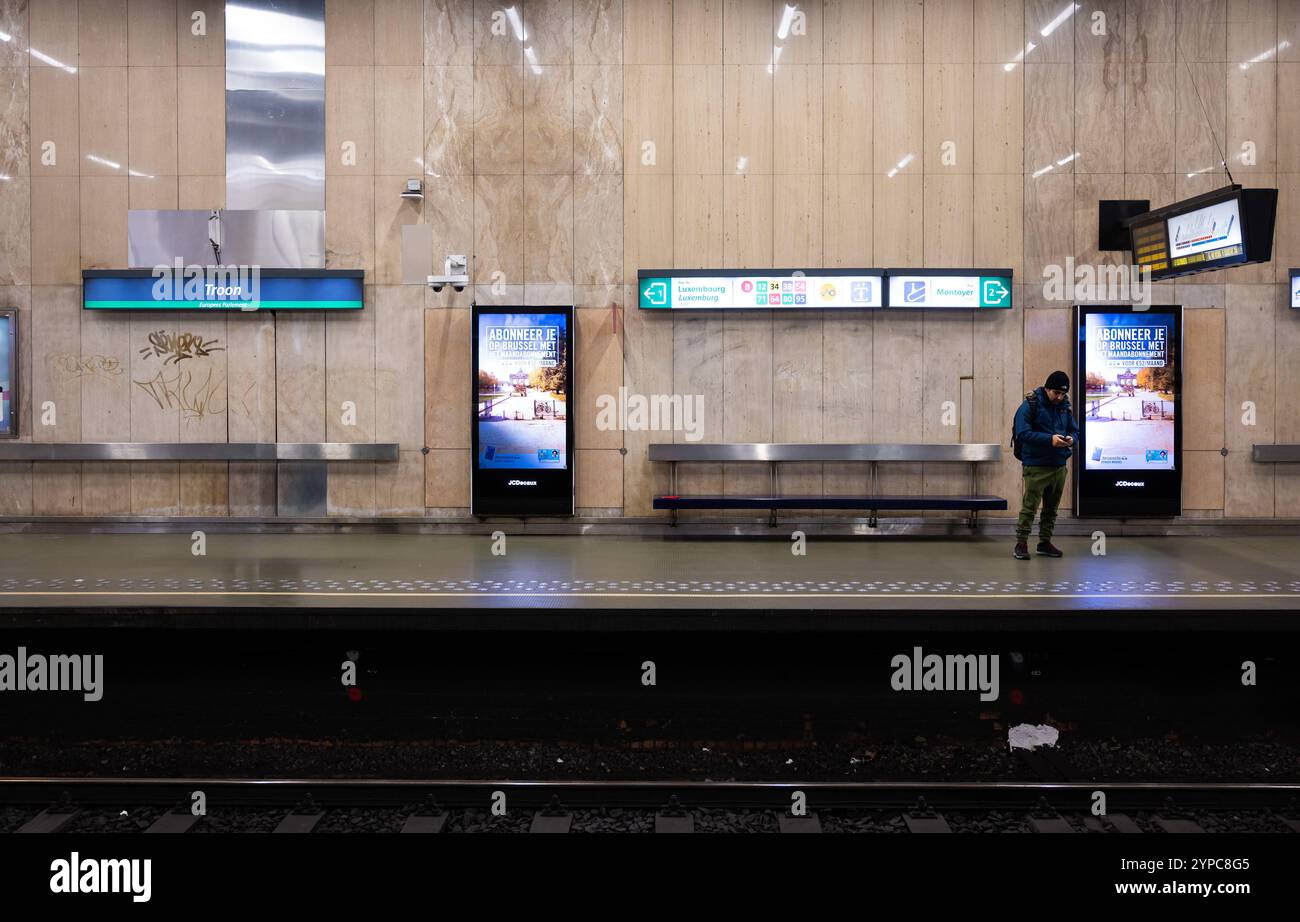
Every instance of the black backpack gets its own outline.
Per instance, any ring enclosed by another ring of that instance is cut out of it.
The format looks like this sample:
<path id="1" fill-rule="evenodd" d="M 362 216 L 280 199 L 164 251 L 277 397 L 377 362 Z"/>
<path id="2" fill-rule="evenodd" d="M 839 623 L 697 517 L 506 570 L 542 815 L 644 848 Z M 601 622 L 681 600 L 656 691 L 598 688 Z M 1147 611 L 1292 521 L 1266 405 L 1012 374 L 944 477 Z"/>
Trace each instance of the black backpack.
<path id="1" fill-rule="evenodd" d="M 1031 391 L 1025 395 L 1025 399 L 1030 403 L 1030 419 L 1031 427 L 1038 414 L 1039 408 L 1036 392 Z M 1013 429 L 1010 447 L 1012 448 L 1015 459 L 1019 461 L 1022 460 L 1022 447 L 1020 441 L 1015 437 L 1014 418 L 1013 419 Z"/>

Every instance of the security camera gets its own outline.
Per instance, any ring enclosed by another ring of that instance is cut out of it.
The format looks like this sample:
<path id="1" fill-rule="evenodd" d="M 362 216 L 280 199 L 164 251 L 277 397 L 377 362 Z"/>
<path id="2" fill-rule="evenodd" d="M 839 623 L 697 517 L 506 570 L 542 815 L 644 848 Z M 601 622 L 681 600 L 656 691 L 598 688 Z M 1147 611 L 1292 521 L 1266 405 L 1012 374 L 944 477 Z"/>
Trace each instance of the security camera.
<path id="1" fill-rule="evenodd" d="M 436 292 L 441 292 L 446 285 L 451 285 L 456 292 L 464 291 L 469 283 L 469 278 L 467 268 L 467 257 L 462 255 L 451 255 L 446 257 L 443 276 L 428 276 L 428 284 Z"/>

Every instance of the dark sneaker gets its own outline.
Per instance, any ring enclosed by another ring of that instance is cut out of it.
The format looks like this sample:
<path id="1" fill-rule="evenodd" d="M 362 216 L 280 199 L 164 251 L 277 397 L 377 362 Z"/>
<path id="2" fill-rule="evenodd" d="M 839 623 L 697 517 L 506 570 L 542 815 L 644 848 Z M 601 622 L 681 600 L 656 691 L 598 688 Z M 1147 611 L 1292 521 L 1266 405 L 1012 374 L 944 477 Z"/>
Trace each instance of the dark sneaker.
<path id="1" fill-rule="evenodd" d="M 1063 552 L 1052 544 L 1050 541 L 1040 541 L 1037 546 L 1036 550 L 1038 554 L 1055 558 L 1059 558 L 1063 556 Z"/>
<path id="2" fill-rule="evenodd" d="M 1030 559 L 1030 555 L 1028 551 L 1027 542 L 1020 542 L 1015 545 L 1013 552 L 1015 559 L 1026 560 Z"/>

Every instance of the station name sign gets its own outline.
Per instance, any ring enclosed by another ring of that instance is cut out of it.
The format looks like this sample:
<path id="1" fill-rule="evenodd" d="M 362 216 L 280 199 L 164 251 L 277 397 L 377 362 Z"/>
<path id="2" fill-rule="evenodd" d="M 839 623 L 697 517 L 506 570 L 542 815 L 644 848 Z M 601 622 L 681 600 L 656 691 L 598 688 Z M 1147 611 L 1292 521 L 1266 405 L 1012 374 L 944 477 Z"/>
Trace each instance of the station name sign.
<path id="1" fill-rule="evenodd" d="M 1292 268 L 1290 271 L 1290 306 L 1294 309 L 1300 309 L 1300 269 Z"/>
<path id="2" fill-rule="evenodd" d="M 890 272 L 888 303 L 891 308 L 938 309 L 959 309 L 1010 308 L 1012 304 L 1012 290 L 1010 270 L 1006 270 L 1006 275 L 987 274 L 970 274 L 954 275 L 908 271 L 900 270 L 897 274 Z"/>
<path id="3" fill-rule="evenodd" d="M 1012 271 L 1008 269 L 809 269 L 677 270 L 638 270 L 639 308 L 661 310 L 730 310 L 919 309 L 1012 308 Z"/>
<path id="4" fill-rule="evenodd" d="M 245 266 L 179 266 L 151 269 L 83 270 L 83 308 L 87 310 L 153 311 L 162 310 L 219 311 L 310 311 L 361 310 L 364 306 L 364 270 L 298 269 L 267 269 Z"/>

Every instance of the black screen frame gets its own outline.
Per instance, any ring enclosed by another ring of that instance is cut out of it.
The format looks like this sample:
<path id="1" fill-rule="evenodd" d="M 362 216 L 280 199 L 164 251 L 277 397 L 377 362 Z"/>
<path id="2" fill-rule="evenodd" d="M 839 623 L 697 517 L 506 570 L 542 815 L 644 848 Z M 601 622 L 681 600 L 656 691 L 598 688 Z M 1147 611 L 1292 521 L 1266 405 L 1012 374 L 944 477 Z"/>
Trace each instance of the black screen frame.
<path id="1" fill-rule="evenodd" d="M 19 369 L 19 311 L 14 308 L 0 309 L 0 316 L 8 320 L 9 352 L 8 372 L 10 417 L 8 429 L 0 429 L 0 439 L 16 439 L 20 437 L 20 383 L 18 379 Z"/>
<path id="2" fill-rule="evenodd" d="M 1138 266 L 1133 230 L 1137 227 L 1156 222 L 1162 223 L 1166 244 L 1167 266 L 1165 270 L 1151 272 L 1151 282 L 1165 281 L 1206 272 L 1271 261 L 1275 226 L 1278 190 L 1274 188 L 1245 188 L 1239 185 L 1231 185 L 1127 219 L 1124 223 L 1129 227 L 1130 260 L 1133 265 Z M 1178 269 L 1174 268 L 1172 246 L 1169 230 L 1169 220 L 1234 198 L 1237 202 L 1242 234 L 1242 254 Z"/>
<path id="3" fill-rule="evenodd" d="M 1185 379 L 1183 373 L 1183 307 L 1179 305 L 1157 305 L 1139 310 L 1127 305 L 1074 305 L 1074 378 L 1075 384 L 1074 411 L 1080 432 L 1074 459 L 1074 510 L 1076 517 L 1169 518 L 1182 515 L 1183 425 L 1187 410 L 1185 403 Z M 1086 464 L 1088 453 L 1086 418 L 1086 317 L 1091 314 L 1170 314 L 1173 319 L 1175 402 L 1173 470 L 1088 470 Z M 1119 487 L 1117 481 L 1130 481 L 1140 476 L 1145 486 L 1141 488 Z"/>
<path id="4" fill-rule="evenodd" d="M 574 325 L 575 313 L 572 305 L 555 306 L 489 305 L 473 304 L 471 314 L 470 417 L 471 421 L 471 514 L 477 516 L 572 516 L 575 510 L 576 452 L 574 441 L 575 428 L 573 399 L 575 375 Z M 510 468 L 479 468 L 480 445 L 478 411 L 479 331 L 481 317 L 485 315 L 528 314 L 534 313 L 561 314 L 565 316 L 565 341 L 567 360 L 565 396 L 566 404 L 566 464 L 564 469 Z"/>

